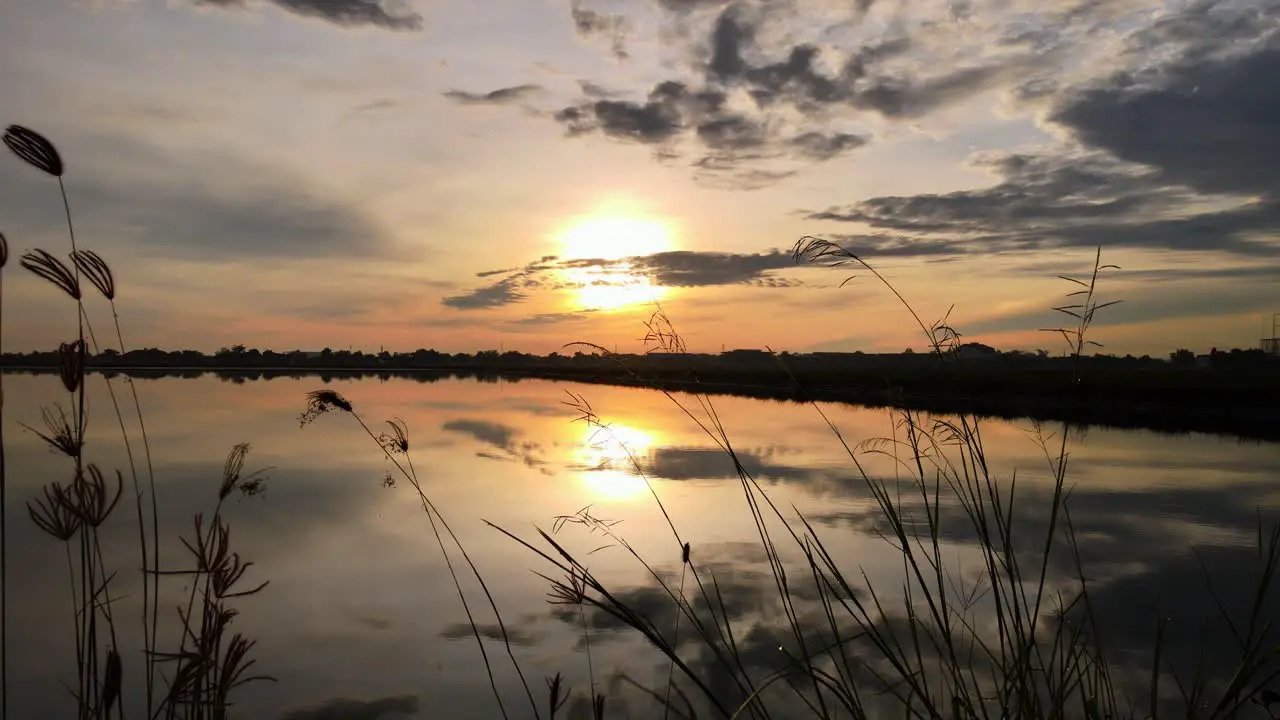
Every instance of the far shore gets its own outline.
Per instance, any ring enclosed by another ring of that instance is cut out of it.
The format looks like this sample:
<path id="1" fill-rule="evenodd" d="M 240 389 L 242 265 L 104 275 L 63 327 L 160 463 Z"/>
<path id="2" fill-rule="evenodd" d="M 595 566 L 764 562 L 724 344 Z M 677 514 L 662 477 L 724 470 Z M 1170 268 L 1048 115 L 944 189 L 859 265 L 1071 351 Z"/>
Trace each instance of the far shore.
<path id="1" fill-rule="evenodd" d="M 191 378 L 209 374 L 233 382 L 288 377 L 316 377 L 321 380 L 401 377 L 429 383 L 453 377 L 512 382 L 530 378 L 702 392 L 783 401 L 819 401 L 911 409 L 946 414 L 964 412 L 985 416 L 1179 432 L 1201 432 L 1272 441 L 1280 440 L 1280 359 L 1251 352 L 1218 353 L 1207 363 L 1178 363 L 1149 359 L 1094 356 L 1073 365 L 1069 359 L 1019 353 L 947 358 L 927 354 L 869 355 L 858 354 L 774 355 L 749 351 L 719 354 L 533 356 L 516 353 L 425 357 L 421 355 L 314 357 L 292 357 L 292 364 L 280 366 L 288 354 L 261 354 L 256 360 L 185 352 L 190 364 L 142 363 L 143 357 L 111 356 L 89 359 L 93 372 L 142 378 Z M 56 366 L 42 357 L 24 364 L 21 357 L 5 356 L 0 362 L 6 373 L 56 373 Z"/>

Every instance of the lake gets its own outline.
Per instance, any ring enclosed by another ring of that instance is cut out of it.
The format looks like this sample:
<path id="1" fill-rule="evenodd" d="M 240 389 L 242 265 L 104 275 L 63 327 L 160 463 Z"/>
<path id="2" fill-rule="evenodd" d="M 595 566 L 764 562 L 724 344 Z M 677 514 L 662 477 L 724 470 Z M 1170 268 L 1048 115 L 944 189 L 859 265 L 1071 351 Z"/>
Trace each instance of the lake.
<path id="1" fill-rule="evenodd" d="M 488 520 L 555 554 L 536 532 L 540 527 L 581 557 L 601 581 L 666 627 L 675 617 L 649 571 L 613 539 L 555 518 L 589 509 L 675 586 L 682 576 L 681 547 L 632 460 L 643 469 L 698 566 L 714 574 L 744 656 L 763 672 L 780 666 L 777 591 L 733 462 L 671 399 L 655 391 L 539 380 L 517 382 L 374 380 L 323 382 L 319 377 L 233 383 L 209 377 L 138 381 L 158 483 L 164 568 L 186 565 L 177 534 L 192 535 L 192 513 L 213 512 L 226 454 L 238 442 L 252 443 L 246 469 L 268 467 L 264 493 L 227 499 L 233 549 L 251 562 L 244 583 L 270 582 L 262 592 L 239 600 L 235 628 L 256 640 L 254 669 L 278 681 L 246 684 L 236 695 L 238 717 L 500 717 L 481 656 L 430 524 L 414 490 L 350 415 L 334 411 L 300 427 L 307 392 L 326 387 L 344 394 L 375 434 L 389 429 L 382 421 L 398 417 L 407 425 L 411 459 L 423 489 L 444 515 L 488 584 L 520 666 L 540 703 L 545 702 L 546 678 L 559 671 L 577 694 L 594 681 L 609 697 L 609 717 L 660 717 L 658 704 L 631 683 L 664 689 L 668 663 L 631 631 L 601 613 L 548 603 L 550 563 L 489 526 Z M 1141 678 L 1157 611 L 1199 622 L 1214 606 L 1199 587 L 1203 563 L 1231 589 L 1251 574 L 1258 517 L 1279 504 L 1280 446 L 1224 437 L 1091 428 L 1070 432 L 1069 509 L 1096 609 L 1110 621 L 1105 638 L 1124 666 Z M 61 543 L 37 531 L 23 507 L 49 479 L 69 480 L 68 462 L 17 423 L 39 427 L 41 406 L 66 396 L 56 376 L 6 376 L 4 430 L 9 474 L 10 686 L 15 717 L 66 717 L 75 673 L 67 561 Z M 803 512 L 847 574 L 863 573 L 887 600 L 901 595 L 903 560 L 882 536 L 880 512 L 845 450 L 814 406 L 715 396 L 713 408 L 742 463 L 782 512 Z M 112 585 L 127 683 L 139 674 L 139 559 L 128 463 L 102 376 L 90 377 L 87 459 L 126 475 L 125 497 L 102 531 L 106 564 L 121 573 Z M 991 421 L 981 425 L 987 460 L 997 478 L 1018 477 L 1018 536 L 1042 544 L 1053 472 L 1029 422 Z M 905 432 L 888 411 L 822 404 L 822 410 L 850 444 Z M 488 638 L 484 644 L 510 717 L 532 716 L 502 643 Z M 947 531 L 942 554 L 962 578 L 981 568 L 971 535 Z M 497 635 L 493 615 L 463 560 L 451 555 L 482 634 Z M 169 640 L 184 580 L 166 577 L 161 617 Z M 886 479 L 903 470 L 889 454 L 859 453 L 867 473 Z M 820 594 L 795 592 L 797 614 L 821 613 Z M 585 401 L 611 430 L 607 435 L 578 420 Z M 1051 563 L 1049 585 L 1070 584 L 1070 562 Z M 1226 634 L 1206 639 L 1212 659 L 1233 649 Z M 692 666 L 712 661 L 690 644 L 686 659 Z M 1056 450 L 1062 428 L 1045 425 L 1041 431 Z M 679 395 L 697 417 L 706 418 L 693 396 Z M 580 696 L 570 703 L 574 718 L 586 711 Z M 128 387 L 117 377 L 114 387 L 123 402 Z M 781 560 L 799 569 L 794 551 Z"/>

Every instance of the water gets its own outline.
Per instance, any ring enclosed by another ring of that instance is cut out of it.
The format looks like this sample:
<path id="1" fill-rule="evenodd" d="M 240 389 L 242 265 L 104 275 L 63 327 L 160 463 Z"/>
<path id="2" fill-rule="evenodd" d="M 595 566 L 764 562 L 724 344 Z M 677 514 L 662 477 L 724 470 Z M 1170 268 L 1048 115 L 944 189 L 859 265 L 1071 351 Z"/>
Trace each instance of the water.
<path id="1" fill-rule="evenodd" d="M 226 453 L 236 442 L 252 442 L 247 469 L 270 466 L 265 494 L 227 500 L 234 549 L 253 562 L 244 582 L 271 581 L 260 594 L 240 600 L 236 629 L 257 640 L 255 670 L 278 678 L 238 691 L 238 717 L 320 717 L 299 712 L 339 698 L 355 701 L 344 717 L 443 716 L 461 718 L 499 717 L 477 647 L 429 525 L 415 494 L 390 464 L 351 416 L 333 412 L 302 429 L 298 420 L 308 391 L 322 387 L 319 377 L 234 383 L 207 378 L 138 381 L 158 479 L 166 568 L 184 564 L 176 534 L 192 535 L 191 514 L 212 511 Z M 578 609 L 548 604 L 548 563 L 482 522 L 487 520 L 544 547 L 534 528 L 552 531 L 556 517 L 590 506 L 661 573 L 679 583 L 680 548 L 622 447 L 579 421 L 568 390 L 582 396 L 647 472 L 699 566 L 714 571 L 749 659 L 777 668 L 776 592 L 732 463 L 672 401 L 658 392 L 546 381 L 492 383 L 452 380 L 427 383 L 400 380 L 334 382 L 377 434 L 393 416 L 407 423 L 413 466 L 488 582 L 533 692 L 543 702 L 546 676 L 559 671 L 577 692 L 589 684 Z M 1179 436 L 1095 428 L 1071 436 L 1072 517 L 1100 613 L 1116 619 L 1107 641 L 1120 652 L 1149 643 L 1157 597 L 1166 612 L 1197 619 L 1213 607 L 1188 590 L 1201 576 L 1199 557 L 1237 583 L 1250 568 L 1258 510 L 1276 508 L 1280 454 L 1276 446 L 1200 435 Z M 5 439 L 9 469 L 10 681 L 14 717 L 66 717 L 74 670 L 66 562 L 60 543 L 35 531 L 23 505 L 49 479 L 66 479 L 67 465 L 17 422 L 38 426 L 41 406 L 64 394 L 56 377 L 10 376 L 5 379 Z M 881 522 L 864 484 L 820 415 L 812 407 L 717 396 L 714 407 L 736 449 L 780 509 L 799 508 L 815 525 L 844 568 L 863 570 L 888 598 L 901 583 L 901 559 L 874 531 Z M 667 665 L 631 633 L 618 632 L 605 616 L 588 615 L 596 683 L 610 693 L 611 716 L 654 717 L 656 706 L 617 675 L 619 669 L 641 683 L 662 685 Z M 1018 470 L 1020 537 L 1039 538 L 1050 497 L 1048 464 L 1027 423 L 991 421 L 982 428 L 988 457 L 1000 478 Z M 113 585 L 129 681 L 138 678 L 138 563 L 132 497 L 128 492 L 103 532 L 108 565 L 122 573 Z M 672 614 L 644 567 L 616 545 L 588 556 L 593 573 L 665 624 Z M 111 469 L 128 467 L 103 380 L 93 377 L 87 459 Z M 823 406 L 849 442 L 894 434 L 894 418 L 883 410 Z M 485 642 L 511 716 L 527 716 L 522 692 L 500 643 Z M 945 552 L 961 576 L 977 569 L 971 534 L 951 522 Z M 460 558 L 453 558 L 483 631 L 495 632 L 492 615 Z M 577 553 L 610 543 L 568 524 L 555 537 Z M 171 626 L 183 587 L 170 580 L 161 622 Z M 892 477 L 894 462 L 885 455 L 862 457 L 870 473 Z M 1065 581 L 1068 565 L 1055 563 L 1051 583 Z M 812 592 L 799 610 L 815 613 L 817 597 Z M 698 415 L 696 400 L 679 396 Z"/>

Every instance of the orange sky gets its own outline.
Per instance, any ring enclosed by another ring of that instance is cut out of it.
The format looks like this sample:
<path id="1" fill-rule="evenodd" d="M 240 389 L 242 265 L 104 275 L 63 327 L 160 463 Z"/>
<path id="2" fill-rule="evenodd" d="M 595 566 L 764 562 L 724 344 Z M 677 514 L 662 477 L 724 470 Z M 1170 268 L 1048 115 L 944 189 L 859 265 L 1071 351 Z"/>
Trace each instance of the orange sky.
<path id="1" fill-rule="evenodd" d="M 924 344 L 907 313 L 869 276 L 838 289 L 844 271 L 795 267 L 785 253 L 804 234 L 841 241 L 884 272 L 928 322 L 946 313 L 966 337 L 1007 348 L 1059 348 L 1047 328 L 1070 286 L 1055 276 L 1087 272 L 1097 244 L 1120 269 L 1103 279 L 1103 298 L 1125 300 L 1100 318 L 1096 337 L 1113 352 L 1162 355 L 1176 348 L 1251 347 L 1279 302 L 1277 92 L 1257 79 L 1280 73 L 1276 11 L 1207 3 L 978 0 L 940 4 L 819 0 L 501 0 L 380 3 L 373 0 L 70 0 L 0 6 L 0 77 L 7 98 L 0 124 L 26 124 L 50 136 L 63 155 L 79 240 L 115 267 L 127 344 L 208 350 L 239 343 L 263 348 L 514 349 L 546 353 L 578 339 L 638 351 L 652 300 L 659 299 L 694 351 L 730 348 L 891 351 Z M 7 154 L 0 158 L 0 227 L 15 254 L 29 248 L 68 249 L 56 183 Z M 46 348 L 73 333 L 74 310 L 11 263 L 4 331 L 6 349 Z M 92 317 L 105 328 L 111 316 L 95 303 Z"/>

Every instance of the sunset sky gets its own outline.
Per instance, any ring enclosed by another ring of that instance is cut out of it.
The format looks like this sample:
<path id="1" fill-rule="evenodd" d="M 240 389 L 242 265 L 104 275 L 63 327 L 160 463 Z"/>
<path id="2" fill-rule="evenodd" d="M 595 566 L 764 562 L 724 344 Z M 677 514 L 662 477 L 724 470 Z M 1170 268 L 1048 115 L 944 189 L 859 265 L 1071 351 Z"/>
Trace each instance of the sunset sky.
<path id="1" fill-rule="evenodd" d="M 1103 312 L 1095 336 L 1108 352 L 1163 355 L 1178 347 L 1254 347 L 1280 297 L 1280 2 L 1149 2 L 1138 0 L 18 0 L 0 3 L 0 126 L 17 123 L 45 133 L 62 152 L 78 241 L 114 266 L 127 344 L 210 351 L 235 343 L 277 350 L 335 348 L 468 351 L 500 347 L 544 354 L 579 339 L 638 352 L 653 300 L 659 300 L 693 351 L 736 349 L 897 351 L 924 343 L 890 293 L 865 274 L 840 288 L 846 270 L 796 267 L 788 250 L 804 234 L 838 241 L 880 269 L 929 321 L 947 313 L 966 338 L 1008 348 L 1060 350 L 1061 340 L 1039 330 L 1061 322 L 1050 309 L 1073 288 L 1056 276 L 1084 274 L 1101 244 L 1104 261 L 1123 266 L 1103 278 L 1101 299 L 1125 301 Z M 0 159 L 0 226 L 14 255 L 30 248 L 69 249 L 57 183 L 6 152 Z M 75 309 L 12 261 L 4 271 L 4 350 L 46 349 L 74 334 Z M 93 302 L 93 321 L 106 329 L 110 311 Z"/>

